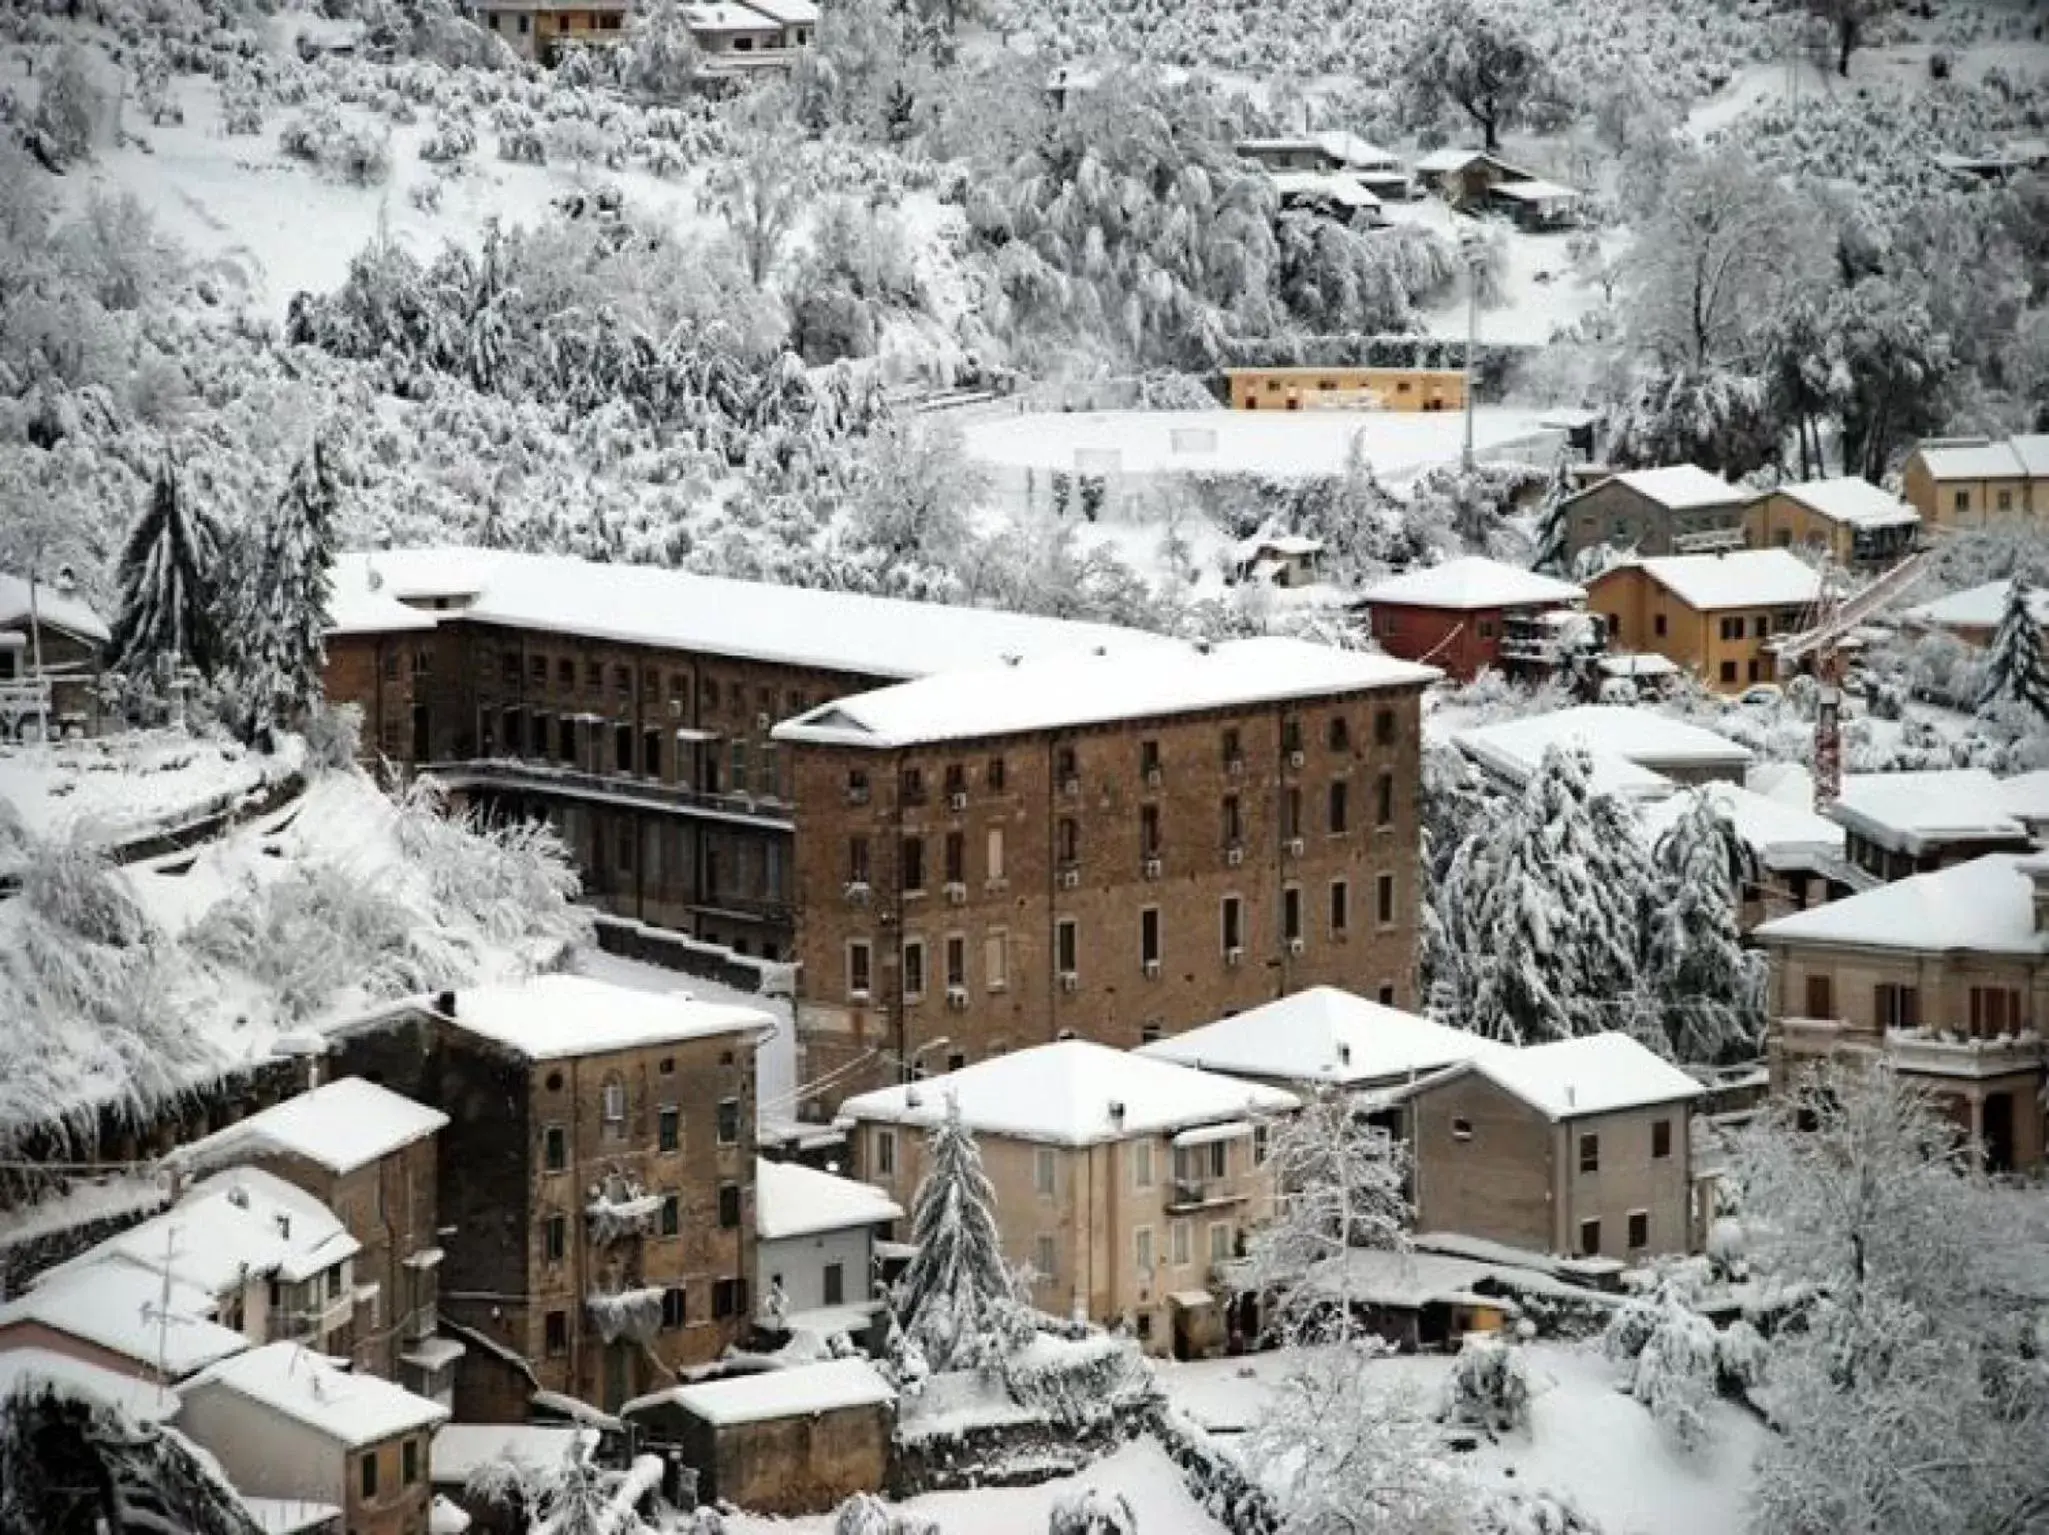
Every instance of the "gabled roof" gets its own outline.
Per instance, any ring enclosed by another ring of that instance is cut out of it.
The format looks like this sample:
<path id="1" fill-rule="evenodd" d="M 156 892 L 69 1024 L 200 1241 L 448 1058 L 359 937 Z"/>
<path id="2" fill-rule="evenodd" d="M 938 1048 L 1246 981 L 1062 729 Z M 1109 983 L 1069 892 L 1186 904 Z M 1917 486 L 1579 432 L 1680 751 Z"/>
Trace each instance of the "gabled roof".
<path id="1" fill-rule="evenodd" d="M 932 1127 L 945 1118 L 949 1101 L 956 1103 L 963 1123 L 970 1131 L 1075 1147 L 1295 1109 L 1297 1098 L 1281 1090 L 1227 1078 L 1081 1040 L 1070 1040 L 1021 1050 L 916 1083 L 866 1093 L 844 1101 L 838 1111 L 842 1118 Z"/>
<path id="2" fill-rule="evenodd" d="M 1946 627 L 1996 629 L 2002 620 L 2010 597 L 2011 579 L 1985 583 L 1907 609 L 1903 616 L 1911 621 Z M 2038 625 L 2049 626 L 2049 587 L 2031 587 L 2028 598 L 2029 612 Z"/>
<path id="3" fill-rule="evenodd" d="M 1932 439 L 1923 442 L 1915 449 L 1932 478 L 1938 481 L 2009 479 L 2049 473 L 2049 435 L 2036 435 L 1997 441 L 1981 438 Z"/>
<path id="4" fill-rule="evenodd" d="M 1682 603 L 1697 612 L 1712 612 L 1736 608 L 1799 607 L 1815 603 L 1820 593 L 1820 574 L 1786 549 L 1737 549 L 1725 553 L 1665 556 L 1622 562 L 1610 571 L 1638 568 Z M 1611 572 L 1604 572 L 1593 584 L 1596 589 Z"/>
<path id="5" fill-rule="evenodd" d="M 695 1385 L 679 1386 L 625 1403 L 620 1415 L 629 1417 L 658 1404 L 671 1403 L 708 1423 L 721 1427 L 869 1406 L 894 1405 L 897 1393 L 867 1359 L 847 1358 L 820 1363 L 763 1371 Z"/>
<path id="6" fill-rule="evenodd" d="M 34 615 L 42 624 L 100 644 L 108 643 L 111 636 L 107 625 L 92 607 L 75 596 L 67 595 L 45 579 L 36 583 L 33 595 Z M 28 580 L 0 571 L 0 626 L 26 625 L 31 613 L 31 594 Z"/>
<path id="7" fill-rule="evenodd" d="M 1871 842 L 1914 856 L 1934 848 L 1972 842 L 2007 842 L 2026 835 L 2026 827 L 2007 811 L 2000 782 L 1982 768 L 1846 775 L 1830 812 L 1837 821 Z"/>
<path id="8" fill-rule="evenodd" d="M 1462 1069 L 1478 1073 L 1553 1120 L 1568 1120 L 1695 1098 L 1705 1092 L 1700 1083 L 1626 1034 L 1612 1031 L 1482 1055 Z"/>
<path id="9" fill-rule="evenodd" d="M 1786 484 L 1764 495 L 1779 494 L 1832 521 L 1859 528 L 1876 528 L 1917 523 L 1920 519 L 1917 509 L 1861 477 L 1847 476 L 1832 479 Z"/>
<path id="10" fill-rule="evenodd" d="M 514 984 L 468 989 L 455 994 L 451 1021 L 458 1029 L 508 1048 L 533 1061 L 602 1054 L 725 1034 L 773 1032 L 773 1019 L 753 1008 L 696 1001 L 684 993 L 653 993 L 572 974 L 548 974 Z"/>
<path id="11" fill-rule="evenodd" d="M 212 1390 L 226 1390 L 313 1429 L 347 1449 L 357 1449 L 446 1421 L 449 1410 L 377 1376 L 344 1372 L 325 1356 L 294 1343 L 278 1342 L 254 1349 L 215 1366 L 179 1388 L 186 1398 Z"/>
<path id="12" fill-rule="evenodd" d="M 177 1154 L 201 1166 L 269 1149 L 296 1155 L 337 1175 L 346 1174 L 437 1132 L 449 1122 L 445 1114 L 359 1077 L 334 1080 L 262 1111 L 186 1147 Z"/>
<path id="13" fill-rule="evenodd" d="M 0 1351 L 0 1404 L 20 1390 L 49 1386 L 68 1398 L 85 1398 L 118 1407 L 132 1418 L 149 1423 L 166 1423 L 177 1414 L 180 1399 L 170 1390 L 150 1380 L 123 1374 L 48 1348 L 24 1347 Z"/>
<path id="14" fill-rule="evenodd" d="M 1472 611 L 1486 609 L 1570 603 L 1585 598 L 1584 587 L 1484 557 L 1469 554 L 1437 565 L 1412 569 L 1367 587 L 1357 599 L 1365 603 Z"/>
<path id="15" fill-rule="evenodd" d="M 1213 645 L 1170 642 L 1140 650 L 1093 652 L 994 668 L 952 671 L 835 701 L 775 727 L 774 739 L 886 749 L 940 741 L 1000 737 L 1118 720 L 1168 716 L 1271 702 L 1325 697 L 1389 687 L 1418 687 L 1443 675 L 1436 669 L 1369 652 L 1347 651 L 1290 638 L 1264 637 Z"/>
<path id="16" fill-rule="evenodd" d="M 883 1192 L 868 1185 L 796 1163 L 756 1159 L 757 1237 L 766 1241 L 882 1224 L 902 1218 L 905 1211 Z"/>
<path id="17" fill-rule="evenodd" d="M 1317 986 L 1141 1048 L 1138 1054 L 1207 1071 L 1279 1082 L 1345 1085 L 1383 1082 L 1437 1070 L 1507 1048 L 1480 1036 L 1388 1007 L 1335 987 Z"/>
<path id="18" fill-rule="evenodd" d="M 102 1253 L 98 1260 L 63 1268 L 40 1277 L 26 1293 L 0 1307 L 0 1329 L 16 1323 L 35 1323 L 115 1353 L 153 1370 L 161 1359 L 167 1374 L 175 1380 L 248 1348 L 244 1335 L 217 1323 L 215 1294 L 174 1279 L 169 1290 L 169 1321 L 160 1321 L 166 1291 L 161 1275 L 114 1254 Z"/>
<path id="19" fill-rule="evenodd" d="M 1490 161 L 1504 170 L 1527 179 L 1528 174 L 1491 152 L 1480 148 L 1446 147 L 1430 152 L 1415 162 L 1415 171 L 1424 174 L 1439 174 L 1459 171 L 1477 161 Z"/>
<path id="20" fill-rule="evenodd" d="M 271 1276 L 298 1283 L 358 1253 L 360 1245 L 328 1207 L 299 1188 L 261 1168 L 243 1166 L 199 1180 L 173 1207 L 107 1240 L 73 1263 L 79 1267 L 113 1256 L 160 1275 L 167 1267 L 173 1278 L 215 1297 L 238 1291 L 249 1277 Z"/>
<path id="21" fill-rule="evenodd" d="M 2034 883 L 2027 869 L 2032 854 L 1997 853 L 1935 871 L 1914 876 L 1759 925 L 1753 935 L 1767 943 L 1815 943 L 1927 953 L 1965 952 L 2031 955 L 2049 954 L 2049 935 L 2035 929 Z"/>
<path id="22" fill-rule="evenodd" d="M 1720 477 L 1691 463 L 1627 471 L 1612 477 L 1644 497 L 1670 510 L 1683 510 L 1738 504 L 1745 499 L 1745 492 Z M 1588 489 L 1597 489 L 1607 481 L 1602 481 Z"/>

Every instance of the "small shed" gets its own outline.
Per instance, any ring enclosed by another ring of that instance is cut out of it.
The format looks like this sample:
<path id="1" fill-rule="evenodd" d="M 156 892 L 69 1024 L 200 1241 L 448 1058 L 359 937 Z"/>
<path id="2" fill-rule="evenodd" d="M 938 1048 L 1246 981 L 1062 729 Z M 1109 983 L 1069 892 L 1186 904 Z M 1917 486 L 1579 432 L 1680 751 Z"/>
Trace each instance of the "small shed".
<path id="1" fill-rule="evenodd" d="M 1313 584 L 1318 578 L 1318 562 L 1324 550 L 1324 541 L 1310 536 L 1270 533 L 1261 533 L 1241 541 L 1233 555 L 1233 578 L 1236 583 L 1257 582 L 1281 588 L 1296 588 Z"/>
<path id="2" fill-rule="evenodd" d="M 887 1478 L 896 1404 L 895 1390 L 866 1359 L 848 1358 L 676 1387 L 628 1402 L 620 1413 L 650 1447 L 673 1447 L 699 1473 L 698 1497 L 705 1502 L 727 1501 L 752 1512 L 788 1516 L 827 1512 L 856 1492 L 879 1492 Z"/>

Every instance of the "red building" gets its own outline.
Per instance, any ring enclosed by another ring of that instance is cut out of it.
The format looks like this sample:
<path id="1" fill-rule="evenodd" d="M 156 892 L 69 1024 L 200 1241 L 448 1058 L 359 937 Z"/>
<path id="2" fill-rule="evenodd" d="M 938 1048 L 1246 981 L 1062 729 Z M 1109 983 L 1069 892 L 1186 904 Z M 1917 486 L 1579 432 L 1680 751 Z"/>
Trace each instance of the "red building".
<path id="1" fill-rule="evenodd" d="M 1468 555 L 1433 567 L 1414 569 L 1377 584 L 1361 594 L 1359 605 L 1370 612 L 1372 633 L 1388 655 L 1435 665 L 1457 680 L 1470 680 L 1484 667 L 1502 668 L 1526 657 L 1503 653 L 1504 632 L 1530 630 L 1526 621 L 1554 611 L 1576 609 L 1586 596 L 1583 587 L 1482 557 Z"/>

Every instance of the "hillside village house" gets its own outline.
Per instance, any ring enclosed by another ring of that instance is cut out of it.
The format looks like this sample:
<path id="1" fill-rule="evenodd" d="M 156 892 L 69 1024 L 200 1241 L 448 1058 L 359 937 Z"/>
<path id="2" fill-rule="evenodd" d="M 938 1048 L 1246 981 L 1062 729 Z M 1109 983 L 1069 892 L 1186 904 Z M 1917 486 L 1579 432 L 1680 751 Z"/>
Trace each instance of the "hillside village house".
<path id="1" fill-rule="evenodd" d="M 490 813 L 551 820 L 581 871 L 586 899 L 600 910 L 772 960 L 791 957 L 794 920 L 792 856 L 794 785 L 772 727 L 825 701 L 956 666 L 970 667 L 1097 646 L 1142 647 L 1166 641 L 1111 626 L 690 575 L 682 572 L 501 551 L 444 548 L 342 556 L 337 562 L 325 681 L 328 697 L 363 707 L 363 752 L 407 772 L 428 770 L 457 797 Z"/>
<path id="2" fill-rule="evenodd" d="M 318 1353 L 291 1343 L 274 1343 L 231 1358 L 179 1386 L 178 1429 L 212 1455 L 235 1488 L 246 1496 L 327 1504 L 342 1511 L 344 1530 L 360 1535 L 426 1535 L 431 1500 L 428 1467 L 431 1431 L 448 1417 L 447 1409 L 379 1377 L 343 1372 Z"/>
<path id="3" fill-rule="evenodd" d="M 1743 547 L 1746 492 L 1713 474 L 1689 464 L 1613 474 L 1564 500 L 1565 546 L 1572 557 L 1603 543 L 1642 556 L 1664 556 Z"/>
<path id="4" fill-rule="evenodd" d="M 1940 629 L 1973 646 L 1988 647 L 2004 616 L 2011 597 L 2011 579 L 1986 583 L 1927 602 L 1906 610 L 1902 617 L 1909 627 L 1925 630 Z M 2049 588 L 2031 588 L 2027 596 L 2028 611 L 2038 629 L 2049 630 Z"/>
<path id="5" fill-rule="evenodd" d="M 2021 518 L 2049 519 L 2049 434 L 2033 434 L 1996 442 L 1983 438 L 1931 439 L 1918 444 L 1903 470 L 1903 493 L 1930 529 L 1981 527 Z"/>
<path id="6" fill-rule="evenodd" d="M 1842 567 L 1863 568 L 1889 564 L 1911 553 L 1918 542 L 1921 518 L 1914 507 L 1858 476 L 1783 485 L 1752 500 L 1744 513 L 1745 534 L 1752 548 L 1796 548 L 1812 553 L 1825 553 Z"/>
<path id="7" fill-rule="evenodd" d="M 1754 934 L 1771 958 L 1771 1066 L 1774 1089 L 1783 1091 L 1809 1063 L 1825 1060 L 1879 1060 L 1936 1098 L 1991 1172 L 2036 1172 L 2044 1163 L 2045 1054 L 2040 1026 L 2049 1004 L 2049 860 L 2038 853 L 1996 853 L 1910 877 L 1760 926 Z"/>
<path id="8" fill-rule="evenodd" d="M 2043 811 L 2034 777 L 2019 788 L 2020 803 L 2009 803 L 2009 788 L 1983 769 L 1846 775 L 1828 814 L 1845 829 L 1848 861 L 1875 881 L 1892 881 L 1966 862 L 1994 852 L 2026 852 L 2033 844 L 2029 821 L 2020 811 Z"/>
<path id="9" fill-rule="evenodd" d="M 1367 610 L 1375 639 L 1388 654 L 1437 666 L 1456 679 L 1469 680 L 1484 668 L 1508 669 L 1537 664 L 1549 655 L 1540 619 L 1546 614 L 1577 609 L 1586 594 L 1583 587 L 1479 556 L 1464 556 L 1436 566 L 1414 569 L 1374 584 L 1358 595 L 1357 605 Z"/>
<path id="10" fill-rule="evenodd" d="M 1821 589 L 1819 573 L 1785 549 L 1765 549 L 1632 560 L 1609 568 L 1588 585 L 1588 606 L 1607 617 L 1610 632 L 1620 646 L 1663 654 L 1713 691 L 1733 692 L 1778 678 L 1773 643 L 1811 624 Z"/>
<path id="11" fill-rule="evenodd" d="M 47 710 L 50 730 L 61 733 L 90 733 L 98 728 L 101 712 L 99 686 L 103 659 L 111 634 L 104 620 L 62 582 L 38 581 L 32 594 L 28 580 L 0 571 L 0 740 L 17 739 L 37 724 L 39 710 Z"/>
<path id="12" fill-rule="evenodd" d="M 19 1297 L 0 1305 L 0 1360 L 19 1350 L 47 1351 L 134 1380 L 174 1384 L 251 1346 L 242 1331 L 219 1323 L 220 1303 L 214 1293 L 175 1278 L 167 1286 L 161 1273 L 112 1257 L 44 1276 Z"/>
<path id="13" fill-rule="evenodd" d="M 1222 1318 L 1209 1286 L 1215 1268 L 1241 1255 L 1244 1234 L 1269 1214 L 1272 1192 L 1262 1120 L 1298 1106 L 1290 1093 L 1072 1039 L 1018 1051 L 936 1077 L 860 1095 L 841 1104 L 859 1174 L 907 1207 L 926 1169 L 926 1133 L 955 1105 L 963 1125 L 974 1133 L 995 1195 L 995 1215 L 1007 1261 L 1033 1269 L 1033 1301 L 1042 1309 L 1107 1324 L 1128 1320 L 1148 1352 L 1186 1357 L 1214 1351 L 1224 1342 Z"/>
<path id="14" fill-rule="evenodd" d="M 180 1167 L 200 1169 L 239 1164 L 259 1165 L 310 1194 L 335 1213 L 360 1245 L 353 1267 L 358 1292 L 368 1291 L 367 1323 L 355 1338 L 354 1368 L 398 1380 L 418 1394 L 452 1406 L 453 1370 L 463 1346 L 438 1332 L 438 1269 L 443 1259 L 437 1203 L 437 1134 L 448 1122 L 444 1114 L 359 1078 L 338 1079 L 271 1107 L 178 1151 L 173 1160 Z"/>
<path id="15" fill-rule="evenodd" d="M 1482 770 L 1511 788 L 1519 788 L 1533 777 L 1547 749 L 1554 746 L 1584 748 L 1594 761 L 1596 787 L 1637 800 L 1665 799 L 1677 786 L 1713 783 L 1741 785 L 1754 757 L 1748 748 L 1711 730 L 1649 711 L 1610 705 L 1583 705 L 1465 729 L 1452 735 L 1453 743 Z"/>
<path id="16" fill-rule="evenodd" d="M 780 1329 L 806 1329 L 826 1335 L 843 1332 L 860 1340 L 884 1320 L 885 1304 L 876 1294 L 875 1239 L 906 1214 L 904 1208 L 874 1187 L 798 1163 L 758 1160 L 756 1166 L 756 1293 L 763 1323 Z M 885 1339 L 869 1336 L 878 1354 Z"/>
<path id="17" fill-rule="evenodd" d="M 1278 637 L 1211 645 L 1171 644 L 947 673 L 823 705 L 775 729 L 796 786 L 800 1071 L 825 1106 L 944 1050 L 947 1069 L 1069 1035 L 1127 1048 L 1314 984 L 1344 984 L 1399 1005 L 1414 994 L 1420 695 L 1435 669 Z"/>
<path id="18" fill-rule="evenodd" d="M 1240 140 L 1236 146 L 1238 155 L 1276 173 L 1303 173 L 1345 177 L 1380 199 L 1406 200 L 1415 194 L 1414 180 L 1395 154 L 1346 131 L 1327 130 L 1298 135 Z"/>
<path id="19" fill-rule="evenodd" d="M 564 1394 L 610 1410 L 681 1368 L 718 1358 L 751 1324 L 754 1262 L 755 1049 L 774 1027 L 764 1013 L 558 974 L 440 995 L 426 1015 L 337 1041 L 347 1070 L 380 1078 L 449 1115 L 440 1137 L 439 1218 L 450 1231 L 439 1280 L 443 1325 L 468 1347 L 456 1374 L 456 1410 L 464 1421 L 520 1421 L 536 1392 Z"/>
<path id="20" fill-rule="evenodd" d="M 1231 408 L 1242 411 L 1323 409 L 1386 410 L 1401 412 L 1428 412 L 1464 410 L 1468 380 L 1463 370 L 1380 367 L 1310 366 L 1230 367 L 1223 370 Z"/>
<path id="21" fill-rule="evenodd" d="M 555 63 L 566 47 L 606 47 L 622 40 L 631 24 L 634 0 L 467 0 L 477 23 L 509 44 L 521 57 Z M 683 5 L 679 11 L 694 40 L 714 67 L 727 57 L 761 56 L 763 63 L 787 63 L 787 50 L 810 45 L 816 34 L 818 11 L 812 0 L 725 0 L 721 3 Z"/>
<path id="22" fill-rule="evenodd" d="M 1325 547 L 1322 539 L 1294 534 L 1261 532 L 1242 540 L 1233 551 L 1232 577 L 1235 582 L 1260 582 L 1281 589 L 1298 589 L 1315 584 L 1319 578 L 1318 563 Z"/>

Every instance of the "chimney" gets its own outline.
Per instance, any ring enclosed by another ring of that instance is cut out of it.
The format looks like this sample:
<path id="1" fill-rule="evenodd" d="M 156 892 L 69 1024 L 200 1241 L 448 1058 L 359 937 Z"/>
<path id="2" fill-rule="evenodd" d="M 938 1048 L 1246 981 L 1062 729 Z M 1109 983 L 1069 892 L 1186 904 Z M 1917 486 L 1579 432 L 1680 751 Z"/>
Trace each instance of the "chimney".
<path id="1" fill-rule="evenodd" d="M 1352 1059 L 1352 1052 L 1348 1042 L 1339 1042 L 1337 1047 L 1339 1064 L 1346 1067 L 1350 1066 Z"/>
<path id="2" fill-rule="evenodd" d="M 291 1235 L 291 1221 L 288 1213 L 280 1211 L 275 1213 L 273 1217 L 280 1237 L 289 1240 Z"/>
<path id="3" fill-rule="evenodd" d="M 436 993 L 434 1009 L 440 1016 L 452 1020 L 457 1017 L 457 993 L 451 989 Z"/>
<path id="4" fill-rule="evenodd" d="M 1114 1125 L 1121 1127 L 1126 1117 L 1126 1106 L 1122 1101 L 1111 1100 L 1108 1105 L 1108 1114 Z"/>

